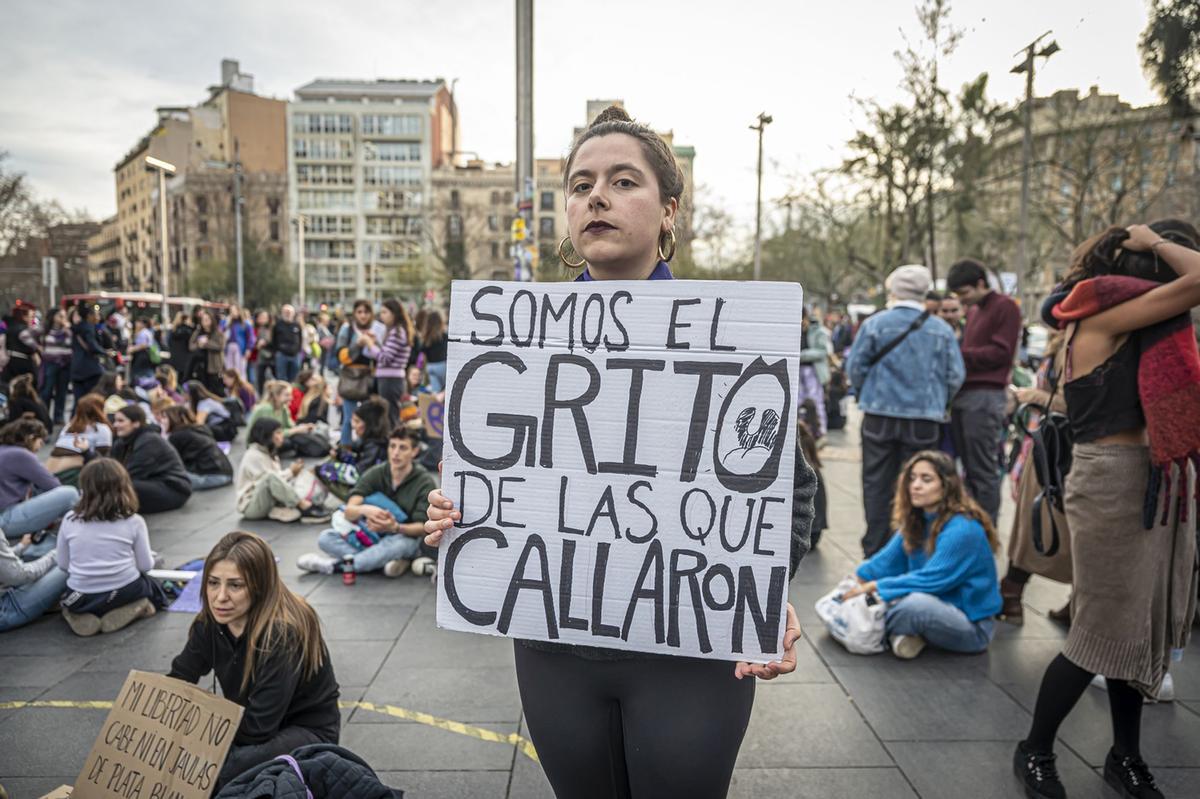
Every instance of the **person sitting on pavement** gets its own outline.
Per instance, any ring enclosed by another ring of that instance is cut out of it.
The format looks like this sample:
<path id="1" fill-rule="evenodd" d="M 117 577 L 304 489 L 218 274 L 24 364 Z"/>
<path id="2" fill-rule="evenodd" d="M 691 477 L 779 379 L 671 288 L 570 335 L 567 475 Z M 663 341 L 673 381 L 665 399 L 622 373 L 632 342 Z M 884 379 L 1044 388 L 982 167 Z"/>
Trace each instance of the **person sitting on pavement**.
<path id="1" fill-rule="evenodd" d="M 304 468 L 303 460 L 295 460 L 287 470 L 282 467 L 277 454 L 284 443 L 283 428 L 278 420 L 265 416 L 253 422 L 248 433 L 248 447 L 239 465 L 236 477 L 237 509 L 244 519 L 254 520 L 267 518 L 286 523 L 301 521 L 312 523 L 324 523 L 331 517 L 323 508 L 298 495 L 294 484 Z"/>
<path id="2" fill-rule="evenodd" d="M 352 558 L 354 572 L 382 571 L 387 577 L 397 577 L 406 572 L 419 553 L 427 510 L 427 495 L 438 486 L 433 475 L 414 461 L 420 450 L 419 436 L 414 430 L 401 426 L 392 430 L 388 437 L 387 462 L 368 469 L 355 484 L 343 512 L 347 530 L 329 529 L 319 535 L 318 545 L 324 554 L 310 553 L 300 556 L 297 566 L 306 571 L 330 574 L 340 570 L 347 557 Z M 364 546 L 357 533 L 363 525 L 368 539 L 378 536 L 378 541 Z"/>
<path id="3" fill-rule="evenodd" d="M 937 446 L 950 401 L 963 381 L 966 370 L 953 331 L 940 319 L 930 317 L 923 300 L 932 280 L 928 267 L 907 264 L 894 270 L 887 279 L 888 308 L 863 321 L 846 360 L 846 370 L 862 411 L 862 497 L 867 525 L 862 541 L 864 556 L 869 558 L 883 547 L 891 533 L 892 501 L 900 468 L 914 453 Z"/>
<path id="4" fill-rule="evenodd" d="M 328 436 L 328 419 L 330 407 L 328 396 L 328 385 L 320 373 L 306 370 L 301 373 L 301 377 L 307 376 L 302 383 L 298 377 L 298 384 L 304 386 L 304 391 L 300 394 L 296 407 L 296 421 L 301 424 L 310 423 L 314 425 L 316 429 L 323 429 L 324 433 Z"/>
<path id="5" fill-rule="evenodd" d="M 142 513 L 156 513 L 179 509 L 186 503 L 193 490 L 182 461 L 173 447 L 162 437 L 160 428 L 155 424 L 148 424 L 146 412 L 138 405 L 129 405 L 118 410 L 113 417 L 113 429 L 117 438 L 112 450 L 112 457 L 121 463 L 129 473 Z"/>
<path id="6" fill-rule="evenodd" d="M 48 534 L 39 540 L 38 534 L 56 522 L 76 504 L 79 494 L 75 488 L 61 485 L 59 480 L 42 465 L 36 454 L 44 442 L 48 433 L 42 423 L 32 419 L 19 419 L 0 427 L 0 527 L 11 543 L 27 534 L 34 534 L 34 541 L 23 550 L 22 557 L 32 560 L 52 550 L 55 544 L 54 534 Z"/>
<path id="7" fill-rule="evenodd" d="M 390 414 L 386 401 L 377 396 L 372 396 L 357 405 L 352 413 L 351 428 L 354 436 L 350 445 L 339 445 L 331 450 L 331 458 L 317 467 L 316 474 L 329 491 L 342 500 L 348 499 L 357 480 L 369 469 L 387 461 Z"/>
<path id="8" fill-rule="evenodd" d="M 245 380 L 237 370 L 226 368 L 222 374 L 222 381 L 225 387 L 227 396 L 237 398 L 242 406 L 244 413 L 248 414 L 257 403 L 257 396 L 252 385 Z"/>
<path id="9" fill-rule="evenodd" d="M 68 594 L 62 601 L 62 615 L 74 633 L 86 637 L 100 632 L 109 633 L 122 629 L 138 619 L 151 616 L 169 604 L 168 597 L 160 584 L 146 574 L 155 564 L 145 520 L 138 512 L 138 499 L 128 473 L 118 462 L 110 458 L 99 458 L 85 466 L 79 475 L 80 499 L 75 509 L 66 515 L 60 527 L 57 543 L 58 566 L 68 573 Z"/>
<path id="10" fill-rule="evenodd" d="M 5 632 L 25 625 L 35 620 L 55 606 L 66 589 L 67 573 L 56 567 L 57 553 L 54 548 L 32 561 L 26 561 L 22 556 L 32 545 L 32 535 L 25 534 L 11 547 L 6 536 L 0 536 L 0 632 Z"/>
<path id="11" fill-rule="evenodd" d="M 161 364 L 156 369 L 154 375 L 160 386 L 163 394 L 174 402 L 179 403 L 187 402 L 180 389 L 179 376 L 175 367 L 168 364 Z"/>
<path id="12" fill-rule="evenodd" d="M 279 423 L 285 439 L 284 444 L 279 450 L 281 454 L 290 455 L 296 453 L 296 444 L 287 440 L 294 435 L 312 433 L 314 424 L 295 424 L 289 412 L 292 388 L 290 383 L 280 380 L 269 380 L 265 385 L 262 399 L 252 409 L 247 419 L 247 425 L 252 428 L 259 419 L 266 418 L 274 419 Z"/>
<path id="13" fill-rule="evenodd" d="M 92 392 L 103 398 L 105 413 L 110 420 L 117 410 L 129 404 L 129 400 L 122 394 L 126 387 L 124 375 L 118 371 L 106 372 L 101 375 Z"/>
<path id="14" fill-rule="evenodd" d="M 86 462 L 97 456 L 108 456 L 113 442 L 113 433 L 103 409 L 103 401 L 98 395 L 90 394 L 84 396 L 76 403 L 71 420 L 58 436 L 50 456 L 44 465 L 65 485 L 76 485 L 79 472 Z"/>
<path id="15" fill-rule="evenodd" d="M 26 417 L 35 419 L 43 424 L 48 432 L 54 428 L 49 411 L 39 395 L 34 384 L 34 374 L 23 374 L 11 380 L 8 393 L 8 419 L 14 420 Z"/>
<path id="16" fill-rule="evenodd" d="M 198 423 L 208 427 L 217 441 L 224 442 L 232 441 L 237 436 L 237 425 L 230 411 L 225 405 L 223 399 L 207 389 L 202 382 L 194 380 L 186 383 L 184 388 L 187 396 L 189 405 Z"/>
<path id="17" fill-rule="evenodd" d="M 171 405 L 162 410 L 163 428 L 168 437 L 168 441 L 178 454 L 184 466 L 193 490 L 200 491 L 229 485 L 233 480 L 233 468 L 228 458 L 218 445 L 212 430 L 207 426 L 199 423 L 189 407 L 185 405 Z"/>
<path id="18" fill-rule="evenodd" d="M 896 532 L 880 552 L 857 568 L 855 575 L 860 584 L 843 595 L 843 600 L 859 594 L 875 594 L 891 604 L 886 613 L 886 633 L 894 655 L 905 660 L 916 657 L 927 644 L 953 652 L 978 653 L 987 650 L 994 632 L 994 617 L 1002 605 L 994 557 L 998 539 L 990 518 L 966 492 L 953 460 L 941 451 L 928 450 L 917 453 L 906 463 L 896 487 L 893 521 Z"/>
<path id="19" fill-rule="evenodd" d="M 340 735 L 339 688 L 316 611 L 302 598 L 291 591 L 281 579 L 272 550 L 264 540 L 249 532 L 228 532 L 206 557 L 202 573 L 201 610 L 191 625 L 184 649 L 172 662 L 168 676 L 195 684 L 211 671 L 221 686 L 223 696 L 245 709 L 214 788 L 215 795 L 223 785 L 250 768 L 311 743 L 338 743 Z"/>

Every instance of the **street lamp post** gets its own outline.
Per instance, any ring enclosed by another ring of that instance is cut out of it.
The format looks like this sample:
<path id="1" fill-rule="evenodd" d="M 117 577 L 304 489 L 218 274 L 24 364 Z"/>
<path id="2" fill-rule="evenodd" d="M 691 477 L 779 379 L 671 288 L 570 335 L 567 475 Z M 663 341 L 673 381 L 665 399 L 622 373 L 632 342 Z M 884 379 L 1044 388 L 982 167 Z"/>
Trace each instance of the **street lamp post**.
<path id="1" fill-rule="evenodd" d="M 1034 73 L 1036 57 L 1047 58 L 1061 49 L 1054 40 L 1039 50 L 1038 46 L 1041 40 L 1053 32 L 1048 30 L 1013 55 L 1024 55 L 1023 60 L 1009 71 L 1014 74 L 1025 74 L 1025 99 L 1023 113 L 1022 176 L 1019 212 L 1019 284 L 1024 287 L 1029 277 L 1029 213 L 1031 170 L 1033 153 L 1032 125 Z"/>
<path id="2" fill-rule="evenodd" d="M 755 241 L 753 271 L 753 276 L 756 281 L 761 279 L 761 246 L 762 186 L 763 130 L 774 119 L 763 111 L 758 116 L 758 124 L 749 126 L 751 130 L 758 131 L 757 182 Z"/>
<path id="3" fill-rule="evenodd" d="M 306 276 L 305 253 L 305 224 L 307 217 L 303 214 L 297 213 L 295 218 L 297 227 L 298 243 L 298 276 L 299 304 L 301 309 L 306 309 Z"/>
<path id="4" fill-rule="evenodd" d="M 168 280 L 169 258 L 167 219 L 166 180 L 167 174 L 176 174 L 176 165 L 147 155 L 145 162 L 150 169 L 158 170 L 158 182 L 161 236 L 160 286 L 162 298 L 161 307 L 162 323 L 165 329 L 170 327 L 170 319 L 168 305 Z"/>

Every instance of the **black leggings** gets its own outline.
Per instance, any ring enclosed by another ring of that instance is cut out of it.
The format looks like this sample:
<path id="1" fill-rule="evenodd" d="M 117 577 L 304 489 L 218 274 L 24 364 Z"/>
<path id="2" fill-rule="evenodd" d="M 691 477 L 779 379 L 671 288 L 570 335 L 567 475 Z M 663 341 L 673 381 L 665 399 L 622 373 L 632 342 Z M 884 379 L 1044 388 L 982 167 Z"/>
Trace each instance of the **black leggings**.
<path id="1" fill-rule="evenodd" d="M 645 799 L 677 796 L 698 799 L 725 797 L 751 713 L 755 692 L 754 678 L 735 679 L 733 662 L 678 657 L 590 660 L 568 652 L 546 652 L 515 642 L 516 671 L 524 711 L 542 767 L 556 795 L 564 799 Z"/>
<path id="2" fill-rule="evenodd" d="M 135 479 L 131 481 L 139 501 L 139 512 L 144 513 L 156 513 L 174 510 L 182 507 L 190 496 L 190 490 L 185 493 L 157 481 Z"/>
<path id="3" fill-rule="evenodd" d="M 1089 685 L 1094 675 L 1059 654 L 1046 669 L 1036 703 L 1032 727 L 1026 743 L 1031 750 L 1037 752 L 1051 752 L 1058 729 Z M 1125 680 L 1106 678 L 1113 732 L 1113 749 L 1119 757 L 1140 756 L 1140 728 L 1143 698 L 1140 692 Z"/>

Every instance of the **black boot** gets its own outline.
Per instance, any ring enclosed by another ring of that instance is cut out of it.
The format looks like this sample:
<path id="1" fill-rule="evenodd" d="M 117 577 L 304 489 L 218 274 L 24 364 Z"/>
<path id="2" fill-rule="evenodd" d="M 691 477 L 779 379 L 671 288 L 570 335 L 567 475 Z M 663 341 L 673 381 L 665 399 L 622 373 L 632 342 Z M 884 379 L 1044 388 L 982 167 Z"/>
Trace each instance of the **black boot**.
<path id="1" fill-rule="evenodd" d="M 1127 799 L 1162 799 L 1164 795 L 1157 788 L 1154 778 L 1144 761 L 1139 756 L 1128 756 L 1120 758 L 1111 749 L 1106 758 L 1104 770 L 1104 780 Z"/>
<path id="2" fill-rule="evenodd" d="M 1032 751 L 1026 748 L 1025 741 L 1018 742 L 1014 755 L 1013 763 L 1014 773 L 1024 786 L 1026 796 L 1032 799 L 1066 799 L 1067 795 L 1057 773 L 1055 754 L 1051 752 L 1045 753 Z"/>

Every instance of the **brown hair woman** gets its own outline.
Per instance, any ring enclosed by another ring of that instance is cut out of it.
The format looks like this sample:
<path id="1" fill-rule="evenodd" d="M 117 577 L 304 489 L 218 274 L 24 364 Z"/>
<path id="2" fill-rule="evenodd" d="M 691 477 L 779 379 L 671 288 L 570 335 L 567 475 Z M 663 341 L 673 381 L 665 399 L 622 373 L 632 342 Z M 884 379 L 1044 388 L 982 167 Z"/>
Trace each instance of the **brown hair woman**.
<path id="1" fill-rule="evenodd" d="M 190 629 L 185 648 L 173 661 L 169 676 L 193 683 L 212 671 L 225 697 L 246 709 L 217 781 L 218 788 L 245 770 L 310 743 L 338 743 L 340 730 L 339 689 L 317 615 L 311 606 L 282 583 L 270 545 L 253 533 L 237 531 L 224 535 L 205 559 L 202 575 L 202 607 Z"/>

